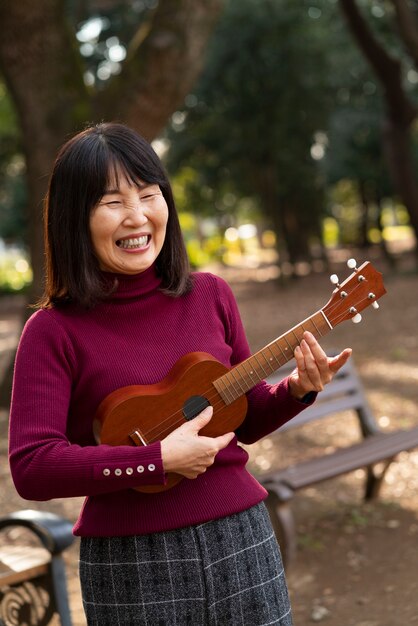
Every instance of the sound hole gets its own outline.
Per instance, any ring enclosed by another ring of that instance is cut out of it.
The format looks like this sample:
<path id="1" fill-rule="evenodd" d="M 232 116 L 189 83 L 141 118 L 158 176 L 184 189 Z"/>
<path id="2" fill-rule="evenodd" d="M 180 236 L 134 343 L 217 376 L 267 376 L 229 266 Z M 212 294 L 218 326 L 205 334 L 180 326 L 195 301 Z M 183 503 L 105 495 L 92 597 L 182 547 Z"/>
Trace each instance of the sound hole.
<path id="1" fill-rule="evenodd" d="M 186 420 L 190 420 L 194 418 L 202 411 L 208 406 L 210 406 L 210 402 L 206 398 L 202 396 L 192 396 L 185 401 L 183 408 L 183 414 Z"/>

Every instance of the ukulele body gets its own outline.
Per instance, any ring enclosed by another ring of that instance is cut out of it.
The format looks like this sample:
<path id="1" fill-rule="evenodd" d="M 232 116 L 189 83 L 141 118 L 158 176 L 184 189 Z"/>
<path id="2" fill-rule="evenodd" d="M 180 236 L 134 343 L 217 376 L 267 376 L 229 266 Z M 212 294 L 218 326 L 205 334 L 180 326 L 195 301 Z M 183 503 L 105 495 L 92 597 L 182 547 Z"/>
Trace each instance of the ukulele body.
<path id="1" fill-rule="evenodd" d="M 377 300 L 386 293 L 381 274 L 369 262 L 365 262 L 358 269 L 353 258 L 346 263 L 356 270 L 340 285 L 336 274 L 330 278 L 336 286 L 327 305 L 230 370 L 208 353 L 200 352 L 188 353 L 177 362 L 164 380 L 154 385 L 133 385 L 116 390 L 104 399 L 98 409 L 94 422 L 94 431 L 97 442 L 110 445 L 146 445 L 163 439 L 187 420 L 195 418 L 208 404 L 213 406 L 213 417 L 199 434 L 215 437 L 235 430 L 244 420 L 247 410 L 246 392 L 290 360 L 307 330 L 317 338 L 321 338 L 341 322 L 351 319 L 357 323 L 361 318 L 360 311 L 371 305 L 378 309 Z M 183 477 L 177 474 L 168 474 L 167 485 L 138 487 L 137 491 L 152 492 L 163 491 L 178 483 Z"/>
<path id="2" fill-rule="evenodd" d="M 120 388 L 108 395 L 100 404 L 95 416 L 93 425 L 95 437 L 98 443 L 115 446 L 124 445 L 146 445 L 163 439 L 174 430 L 197 415 L 208 405 L 213 406 L 213 416 L 210 421 L 198 434 L 206 436 L 215 437 L 235 430 L 244 420 L 247 409 L 247 401 L 244 394 L 229 404 L 224 401 L 212 383 L 230 370 L 209 354 L 202 352 L 194 352 L 183 356 L 161 382 L 151 385 L 133 385 Z M 179 482 L 184 476 L 172 473 L 168 475 L 166 485 L 141 486 L 134 489 L 139 491 L 153 493 L 167 490 Z"/>

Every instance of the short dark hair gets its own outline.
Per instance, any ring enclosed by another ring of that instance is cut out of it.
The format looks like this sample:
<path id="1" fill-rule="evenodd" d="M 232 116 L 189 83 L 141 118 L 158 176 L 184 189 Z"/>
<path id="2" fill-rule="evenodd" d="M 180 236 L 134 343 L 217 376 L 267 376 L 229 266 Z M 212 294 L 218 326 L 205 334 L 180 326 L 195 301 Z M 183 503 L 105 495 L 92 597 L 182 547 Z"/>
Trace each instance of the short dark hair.
<path id="1" fill-rule="evenodd" d="M 70 139 L 59 151 L 52 171 L 44 207 L 45 244 L 46 252 L 46 281 L 44 294 L 38 305 L 45 308 L 69 302 L 73 302 L 89 309 L 108 296 L 117 287 L 116 283 L 106 283 L 94 253 L 90 234 L 89 221 L 91 212 L 103 196 L 109 182 L 122 172 L 130 182 L 136 184 L 140 181 L 159 185 L 168 207 L 168 219 L 165 241 L 156 261 L 157 274 L 162 278 L 161 288 L 169 295 L 180 296 L 191 289 L 190 267 L 170 184 L 162 163 L 150 144 L 135 131 L 120 123 L 102 123 L 87 128 Z"/>

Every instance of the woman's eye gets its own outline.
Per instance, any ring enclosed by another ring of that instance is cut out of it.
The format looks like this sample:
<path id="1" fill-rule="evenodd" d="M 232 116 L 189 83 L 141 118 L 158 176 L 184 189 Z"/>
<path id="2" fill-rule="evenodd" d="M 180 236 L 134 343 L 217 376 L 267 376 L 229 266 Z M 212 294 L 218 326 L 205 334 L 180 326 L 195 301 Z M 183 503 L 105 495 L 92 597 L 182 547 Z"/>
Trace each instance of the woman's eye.
<path id="1" fill-rule="evenodd" d="M 151 198 L 155 196 L 157 194 L 146 194 L 148 195 L 141 196 L 140 199 L 142 200 L 146 200 Z"/>
<path id="2" fill-rule="evenodd" d="M 106 202 L 106 204 L 107 206 L 116 207 L 121 205 L 121 202 L 119 201 L 110 201 Z"/>

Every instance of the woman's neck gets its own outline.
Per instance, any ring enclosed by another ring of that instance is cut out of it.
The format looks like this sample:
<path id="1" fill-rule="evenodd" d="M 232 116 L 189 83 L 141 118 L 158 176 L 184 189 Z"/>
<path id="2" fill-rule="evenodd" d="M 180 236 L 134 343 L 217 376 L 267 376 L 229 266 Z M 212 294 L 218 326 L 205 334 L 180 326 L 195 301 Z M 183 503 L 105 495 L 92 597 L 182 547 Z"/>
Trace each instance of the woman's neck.
<path id="1" fill-rule="evenodd" d="M 116 290 L 110 295 L 110 300 L 120 300 L 138 297 L 140 297 L 150 292 L 158 289 L 161 284 L 161 279 L 157 274 L 155 263 L 147 269 L 137 274 L 128 274 L 104 272 L 103 274 L 112 284 L 116 278 L 117 284 Z"/>

